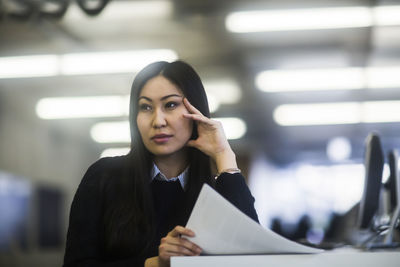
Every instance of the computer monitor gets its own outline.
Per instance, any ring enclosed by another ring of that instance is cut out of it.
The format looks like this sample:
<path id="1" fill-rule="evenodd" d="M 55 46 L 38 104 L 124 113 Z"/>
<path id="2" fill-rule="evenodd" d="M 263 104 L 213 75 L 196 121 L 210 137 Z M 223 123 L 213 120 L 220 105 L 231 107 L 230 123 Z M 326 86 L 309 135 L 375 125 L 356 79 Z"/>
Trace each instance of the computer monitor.
<path id="1" fill-rule="evenodd" d="M 393 240 L 394 233 L 398 219 L 399 221 L 400 214 L 400 179 L 398 165 L 398 154 L 397 150 L 391 150 L 388 155 L 388 158 L 390 170 L 390 175 L 388 183 L 389 184 L 390 200 L 390 223 L 388 231 L 384 239 L 384 244 L 388 245 L 392 244 L 397 246 L 398 244 L 394 243 Z"/>
<path id="2" fill-rule="evenodd" d="M 396 149 L 389 151 L 388 155 L 388 159 L 390 171 L 390 175 L 388 180 L 387 183 L 387 188 L 389 192 L 390 199 L 389 208 L 390 213 L 393 213 L 396 207 L 399 205 L 400 201 L 400 192 L 399 178 L 398 159 L 398 153 Z"/>
<path id="3" fill-rule="evenodd" d="M 379 136 L 375 133 L 370 133 L 366 139 L 365 148 L 365 157 L 364 161 L 365 167 L 365 177 L 363 194 L 360 202 L 358 215 L 357 222 L 357 227 L 362 230 L 363 229 L 370 229 L 373 225 L 373 219 L 378 210 L 380 198 L 380 192 L 382 184 L 382 178 L 384 162 L 384 155 L 382 149 L 381 142 Z"/>

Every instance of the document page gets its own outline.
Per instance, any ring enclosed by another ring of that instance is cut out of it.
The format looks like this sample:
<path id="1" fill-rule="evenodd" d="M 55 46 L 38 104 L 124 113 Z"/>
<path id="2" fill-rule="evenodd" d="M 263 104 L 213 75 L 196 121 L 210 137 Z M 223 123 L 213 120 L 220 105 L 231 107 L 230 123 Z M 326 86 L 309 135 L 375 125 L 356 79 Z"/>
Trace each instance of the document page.
<path id="1" fill-rule="evenodd" d="M 268 229 L 264 228 L 234 206 L 217 192 L 205 183 L 202 189 L 186 226 L 195 232 L 196 236 L 188 239 L 200 246 L 203 250 L 203 254 L 217 254 L 221 255 L 234 254 L 271 254 L 294 253 L 318 253 L 324 251 L 319 249 L 308 247 L 289 240 L 279 235 Z"/>

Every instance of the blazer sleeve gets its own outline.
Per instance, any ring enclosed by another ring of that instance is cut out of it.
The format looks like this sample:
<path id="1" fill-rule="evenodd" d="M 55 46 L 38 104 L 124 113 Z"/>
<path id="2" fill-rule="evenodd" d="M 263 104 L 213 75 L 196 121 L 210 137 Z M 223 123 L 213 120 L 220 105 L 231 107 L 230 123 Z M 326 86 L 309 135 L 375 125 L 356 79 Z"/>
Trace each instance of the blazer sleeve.
<path id="1" fill-rule="evenodd" d="M 101 225 L 102 207 L 102 200 L 100 184 L 100 179 L 104 171 L 104 161 L 100 160 L 92 165 L 87 171 L 80 184 L 75 195 L 71 206 L 64 259 L 63 267 L 90 267 L 94 266 L 115 267 L 123 267 L 127 266 L 132 267 L 143 267 L 145 259 L 142 257 L 134 257 L 124 260 L 120 260 L 112 262 L 104 260 L 101 249 L 102 239 Z"/>
<path id="2" fill-rule="evenodd" d="M 250 191 L 246 183 L 244 177 L 240 173 L 234 174 L 227 173 L 223 173 L 216 179 L 216 190 L 224 197 L 240 210 L 254 220 L 254 221 L 259 222 L 257 213 L 254 207 L 255 200 Z"/>

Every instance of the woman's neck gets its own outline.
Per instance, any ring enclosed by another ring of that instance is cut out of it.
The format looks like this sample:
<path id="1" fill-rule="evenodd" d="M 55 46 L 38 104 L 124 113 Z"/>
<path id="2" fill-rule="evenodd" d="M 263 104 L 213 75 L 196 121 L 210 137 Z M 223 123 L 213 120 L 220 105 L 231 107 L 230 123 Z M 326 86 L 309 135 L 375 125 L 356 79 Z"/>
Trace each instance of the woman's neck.
<path id="1" fill-rule="evenodd" d="M 185 151 L 181 151 L 181 152 L 166 156 L 158 156 L 154 157 L 154 162 L 157 166 L 160 171 L 169 179 L 175 177 L 176 177 L 183 172 L 186 168 L 188 164 L 188 153 Z"/>

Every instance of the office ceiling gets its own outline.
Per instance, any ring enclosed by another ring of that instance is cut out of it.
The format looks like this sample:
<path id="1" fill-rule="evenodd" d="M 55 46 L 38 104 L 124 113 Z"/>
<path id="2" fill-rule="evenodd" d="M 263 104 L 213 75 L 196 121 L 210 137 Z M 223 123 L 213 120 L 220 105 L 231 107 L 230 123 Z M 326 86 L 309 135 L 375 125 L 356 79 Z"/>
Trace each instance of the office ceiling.
<path id="1" fill-rule="evenodd" d="M 201 0 L 172 0 L 173 14 L 166 18 L 131 16 L 105 20 L 100 16 L 117 1 L 111 1 L 98 16 L 88 16 L 77 7 L 75 1 L 71 1 L 66 14 L 60 19 L 46 18 L 35 12 L 26 18 L 14 19 L 6 11 L 15 0 L 2 1 L 0 3 L 0 53 L 0 57 L 27 55 L 60 54 L 83 52 L 118 51 L 155 48 L 167 48 L 175 50 L 180 58 L 192 64 L 198 71 L 203 80 L 230 77 L 239 83 L 243 96 L 238 103 L 222 105 L 213 117 L 241 117 L 247 123 L 247 133 L 242 139 L 232 140 L 232 145 L 241 153 L 249 154 L 254 151 L 261 151 L 275 164 L 284 165 L 299 161 L 314 163 L 327 163 L 326 146 L 330 139 L 339 136 L 348 137 L 353 147 L 351 159 L 361 160 L 364 140 L 369 132 L 376 131 L 381 133 L 384 149 L 400 148 L 400 123 L 363 124 L 308 126 L 280 126 L 274 121 L 272 113 L 279 104 L 382 100 L 400 100 L 400 87 L 375 90 L 348 90 L 272 93 L 262 92 L 256 88 L 254 79 L 257 73 L 265 69 L 304 68 L 362 67 L 369 65 L 400 65 L 400 30 L 399 26 L 257 33 L 233 33 L 226 31 L 224 19 L 229 12 L 238 10 L 277 9 L 345 6 L 366 6 L 400 4 L 399 1 L 310 1 Z M 0 94 L 1 102 L 13 107 L 13 111 L 34 122 L 40 120 L 35 113 L 35 106 L 38 100 L 44 97 L 106 95 L 128 95 L 134 74 L 111 74 L 30 78 L 0 79 Z M 105 120 L 100 118 L 91 119 L 47 120 L 43 125 L 80 139 L 90 149 L 99 151 L 108 147 L 123 146 L 123 144 L 97 144 L 90 138 L 90 127 L 96 122 Z M 71 16 L 73 11 L 80 16 Z M 121 120 L 121 117 L 106 120 Z M 0 112 L 11 112 L 1 108 Z"/>

